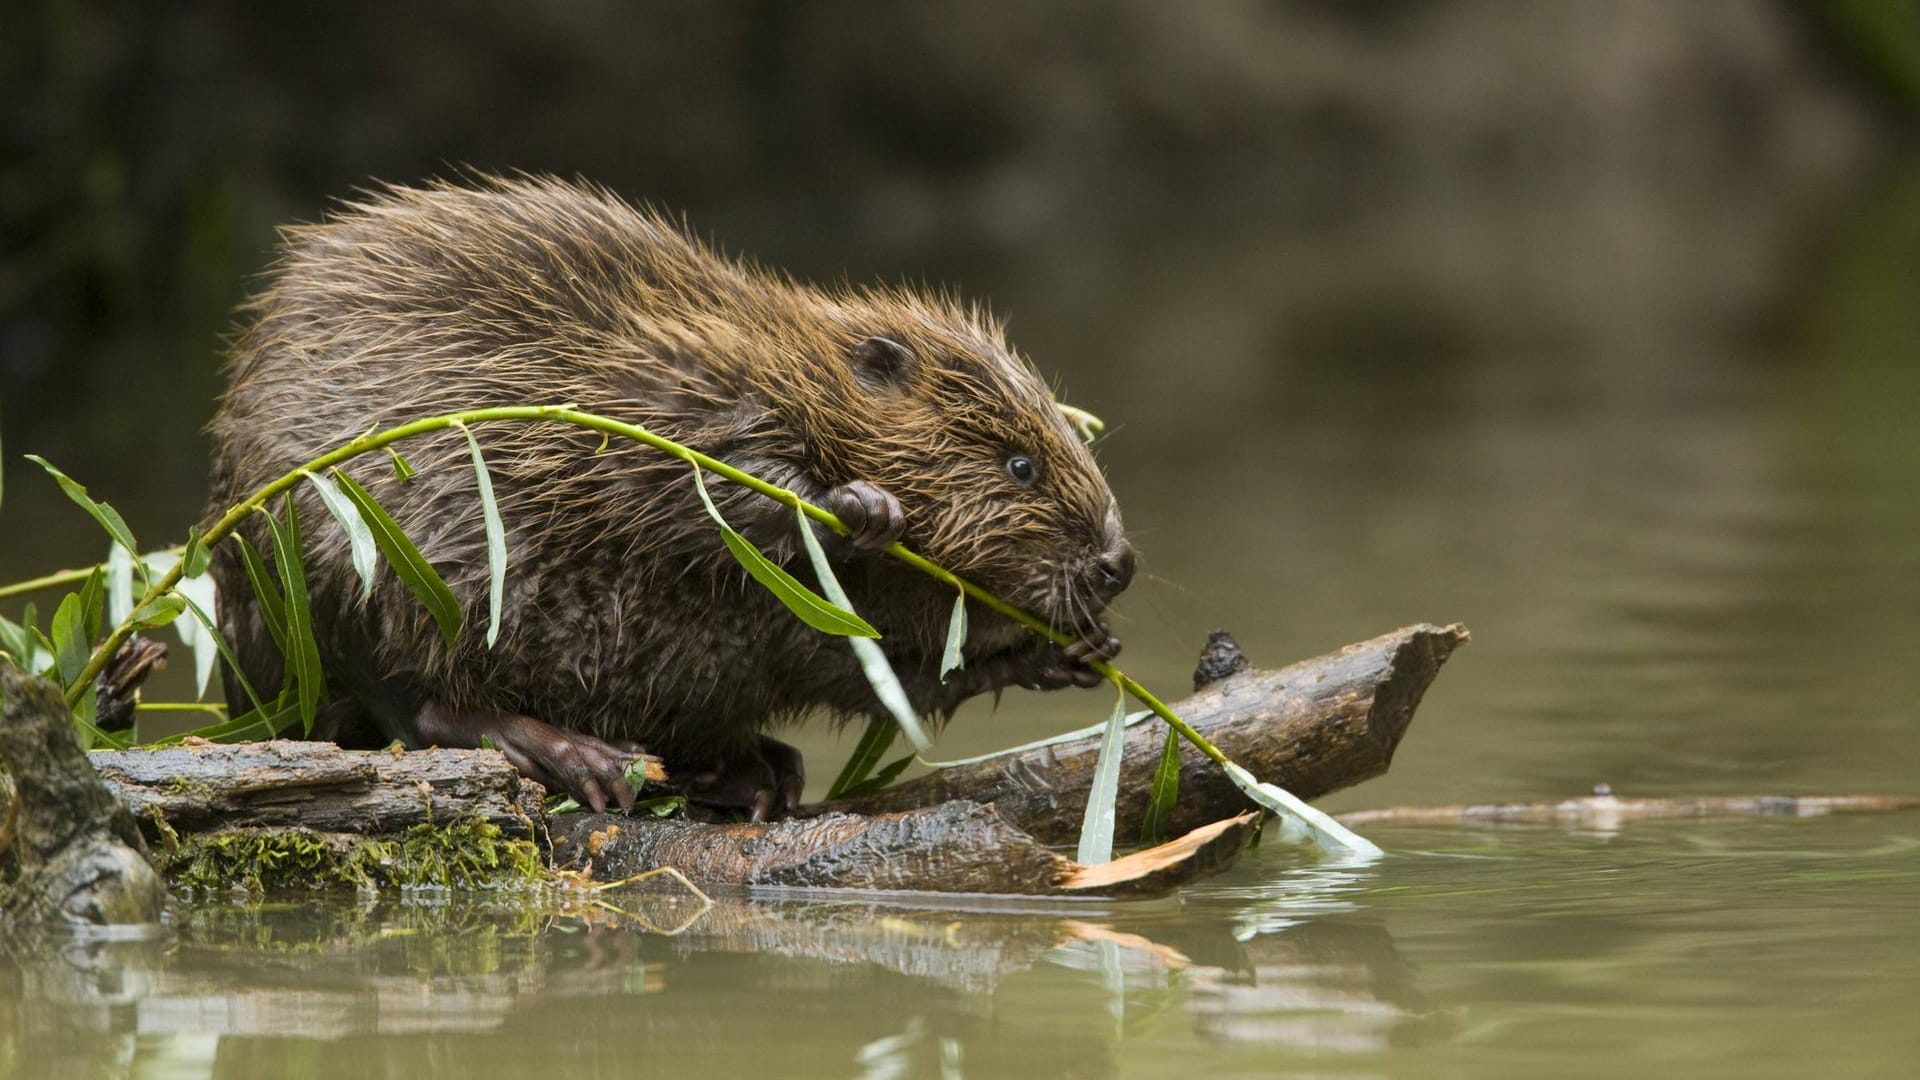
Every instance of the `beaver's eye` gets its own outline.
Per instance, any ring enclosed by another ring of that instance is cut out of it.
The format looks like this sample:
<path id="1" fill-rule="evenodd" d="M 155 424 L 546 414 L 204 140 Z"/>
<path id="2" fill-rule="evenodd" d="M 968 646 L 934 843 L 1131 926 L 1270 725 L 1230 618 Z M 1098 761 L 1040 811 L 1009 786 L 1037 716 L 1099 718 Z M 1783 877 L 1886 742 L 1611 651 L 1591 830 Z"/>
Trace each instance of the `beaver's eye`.
<path id="1" fill-rule="evenodd" d="M 1014 454 L 1007 459 L 1006 469 L 1010 477 L 1017 483 L 1024 487 L 1031 487 L 1037 478 L 1038 470 L 1034 462 L 1025 454 Z"/>

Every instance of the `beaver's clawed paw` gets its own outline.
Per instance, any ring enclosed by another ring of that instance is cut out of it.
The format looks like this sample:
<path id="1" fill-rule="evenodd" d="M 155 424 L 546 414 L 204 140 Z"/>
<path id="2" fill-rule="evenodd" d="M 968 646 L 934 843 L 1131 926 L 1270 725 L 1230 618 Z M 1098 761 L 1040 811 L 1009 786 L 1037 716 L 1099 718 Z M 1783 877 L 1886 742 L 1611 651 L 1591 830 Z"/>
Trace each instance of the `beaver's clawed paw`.
<path id="1" fill-rule="evenodd" d="M 867 553 L 877 551 L 899 540 L 906 527 L 905 516 L 899 500 L 883 489 L 867 481 L 855 481 L 830 490 L 822 500 L 822 506 L 834 514 L 851 531 L 847 539 L 858 552 Z"/>
<path id="2" fill-rule="evenodd" d="M 683 782 L 684 795 L 692 802 L 723 809 L 747 811 L 754 822 L 762 822 L 789 815 L 799 806 L 805 781 L 804 762 L 799 751 L 780 741 L 761 736 L 755 749 L 735 756 L 710 768 L 692 773 Z"/>

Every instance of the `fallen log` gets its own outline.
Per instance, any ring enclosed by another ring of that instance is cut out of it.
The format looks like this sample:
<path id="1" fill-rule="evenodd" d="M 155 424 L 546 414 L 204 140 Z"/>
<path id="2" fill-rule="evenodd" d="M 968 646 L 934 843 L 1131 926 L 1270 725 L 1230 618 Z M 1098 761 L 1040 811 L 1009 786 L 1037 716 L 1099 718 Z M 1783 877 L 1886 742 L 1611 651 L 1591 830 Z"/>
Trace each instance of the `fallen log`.
<path id="1" fill-rule="evenodd" d="M 798 820 L 754 826 L 607 814 L 543 815 L 538 785 L 523 781 L 496 751 L 345 751 L 327 744 L 280 742 L 95 753 L 93 766 L 132 809 L 150 838 L 172 845 L 174 835 L 215 831 L 260 844 L 262 829 L 301 829 L 315 835 L 294 842 L 302 851 L 340 845 L 340 835 L 385 837 L 466 820 L 550 843 L 555 864 L 612 881 L 655 866 L 673 866 L 704 886 L 887 890 L 1032 895 L 1139 895 L 1164 891 L 1229 865 L 1258 830 L 1249 805 L 1213 763 L 1186 747 L 1173 841 L 1100 866 L 1083 866 L 1049 849 L 1077 836 L 1098 739 L 1081 734 L 950 767 L 869 796 L 810 807 Z M 1468 638 L 1464 627 L 1421 624 L 1274 672 L 1249 671 L 1228 640 L 1211 645 L 1196 681 L 1210 683 L 1173 707 L 1224 751 L 1256 774 L 1311 799 L 1384 772 L 1421 696 L 1449 653 Z M 1136 836 L 1164 736 L 1158 723 L 1140 723 L 1126 736 L 1117 836 Z M 379 860 L 360 859 L 353 870 L 379 875 Z"/>
<path id="2" fill-rule="evenodd" d="M 197 832 L 220 828 L 304 828 L 323 833 L 382 834 L 400 832 L 415 825 L 477 817 L 515 836 L 531 837 L 542 817 L 543 788 L 524 780 L 499 752 L 490 750 L 348 751 L 328 743 L 277 740 L 234 744 L 199 743 L 146 750 L 95 751 L 88 755 L 95 769 L 141 821 L 161 819 L 176 832 Z"/>
<path id="3" fill-rule="evenodd" d="M 1203 687 L 1171 707 L 1231 758 L 1260 778 L 1310 800 L 1385 773 L 1424 692 L 1453 650 L 1470 639 L 1464 626 L 1417 624 L 1275 671 L 1241 670 Z M 1048 844 L 1070 844 L 1077 838 L 1101 738 L 1096 729 L 1065 742 L 1050 741 L 942 769 L 869 795 L 808 807 L 807 812 L 882 814 L 963 799 L 993 805 L 1003 819 Z M 1179 799 L 1169 831 L 1178 834 L 1244 811 L 1250 804 L 1219 768 L 1191 745 L 1183 744 Z M 1134 725 L 1127 735 L 1116 815 L 1116 836 L 1138 836 L 1166 728 L 1152 719 Z"/>
<path id="4" fill-rule="evenodd" d="M 555 863 L 567 869 L 590 869 L 598 880 L 621 880 L 657 866 L 671 866 L 701 885 L 1042 896 L 1132 896 L 1161 894 L 1230 865 L 1257 832 L 1257 814 L 1246 813 L 1199 828 L 1174 841 L 1096 866 L 1084 866 L 1042 845 L 1005 821 L 995 808 L 958 800 L 928 808 L 864 817 L 839 813 L 775 823 L 722 825 L 680 821 L 607 820 L 613 815 L 567 815 L 552 826 Z"/>

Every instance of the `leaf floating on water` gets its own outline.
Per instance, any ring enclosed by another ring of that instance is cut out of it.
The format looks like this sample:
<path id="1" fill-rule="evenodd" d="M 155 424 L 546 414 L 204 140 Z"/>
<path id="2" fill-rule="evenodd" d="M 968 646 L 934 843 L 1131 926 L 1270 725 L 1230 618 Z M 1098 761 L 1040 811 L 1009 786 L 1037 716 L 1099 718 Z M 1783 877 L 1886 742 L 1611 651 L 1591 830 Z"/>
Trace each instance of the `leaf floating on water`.
<path id="1" fill-rule="evenodd" d="M 352 563 L 362 583 L 362 600 L 370 597 L 375 581 L 377 566 L 377 550 L 370 528 L 354 503 L 345 497 L 333 481 L 312 472 L 302 472 L 303 476 L 314 488 L 324 506 L 339 524 L 348 539 Z"/>
<path id="2" fill-rule="evenodd" d="M 1076 860 L 1083 865 L 1096 865 L 1111 862 L 1112 856 L 1120 766 L 1124 755 L 1124 738 L 1126 722 L 1126 696 L 1120 692 L 1110 718 L 1105 725 L 1086 804 Z"/>
<path id="3" fill-rule="evenodd" d="M 942 657 L 939 679 L 944 683 L 951 672 L 961 669 L 964 665 L 963 647 L 968 633 L 966 595 L 963 590 L 957 596 L 950 616 L 946 641 Z"/>
<path id="4" fill-rule="evenodd" d="M 344 472 L 336 470 L 334 476 L 346 497 L 354 503 L 371 532 L 374 540 L 401 580 L 434 618 L 446 645 L 450 647 L 458 640 L 463 618 L 459 603 L 449 587 L 393 518 L 364 487 Z"/>
<path id="5" fill-rule="evenodd" d="M 839 636 L 861 638 L 877 638 L 880 632 L 849 609 L 820 596 L 769 559 L 723 520 L 707 491 L 700 469 L 696 466 L 693 473 L 697 493 L 708 514 L 720 528 L 725 546 L 741 566 L 798 617 L 817 630 Z"/>
<path id="6" fill-rule="evenodd" d="M 1141 843 L 1150 846 L 1165 842 L 1169 837 L 1169 827 L 1178 796 L 1180 781 L 1182 739 L 1177 731 L 1168 727 L 1161 757 L 1153 776 L 1149 801 L 1142 820 Z"/>
<path id="7" fill-rule="evenodd" d="M 489 472 L 480 447 L 471 429 L 463 424 L 458 424 L 468 442 L 483 513 L 487 543 L 489 572 L 489 624 L 486 639 L 489 649 L 496 644 L 501 626 L 505 578 L 507 570 L 507 551 L 502 524 Z"/>
<path id="8" fill-rule="evenodd" d="M 1370 861 L 1384 855 L 1380 848 L 1347 829 L 1329 816 L 1275 785 L 1261 782 L 1241 766 L 1229 761 L 1222 766 L 1233 783 L 1258 804 L 1276 814 L 1282 823 L 1281 842 L 1309 841 L 1328 853 L 1354 856 Z"/>
<path id="9" fill-rule="evenodd" d="M 850 638 L 850 642 L 865 676 L 882 704 L 893 717 L 900 730 L 919 753 L 932 747 L 906 692 L 878 644 L 863 638 Z M 821 585 L 836 606 L 851 613 L 851 603 L 837 579 L 808 519 L 796 508 L 802 540 Z"/>

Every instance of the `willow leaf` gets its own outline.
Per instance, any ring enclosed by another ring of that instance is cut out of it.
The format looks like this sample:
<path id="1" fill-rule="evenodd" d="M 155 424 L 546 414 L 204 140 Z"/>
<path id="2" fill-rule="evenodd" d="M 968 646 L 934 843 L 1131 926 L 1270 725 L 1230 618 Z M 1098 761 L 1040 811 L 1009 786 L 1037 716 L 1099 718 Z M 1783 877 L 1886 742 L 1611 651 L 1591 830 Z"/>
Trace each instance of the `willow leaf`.
<path id="1" fill-rule="evenodd" d="M 1142 822 L 1140 841 L 1143 845 L 1152 846 L 1166 841 L 1169 837 L 1169 827 L 1173 811 L 1177 802 L 1180 780 L 1182 738 L 1177 731 L 1168 728 L 1163 750 L 1152 779 L 1149 801 Z"/>
<path id="2" fill-rule="evenodd" d="M 189 528 L 187 541 L 181 557 L 184 578 L 197 579 L 206 572 L 211 560 L 211 551 L 205 543 L 198 526 Z"/>
<path id="3" fill-rule="evenodd" d="M 303 734 L 310 734 L 324 685 L 324 677 L 313 627 L 306 584 L 301 559 L 301 533 L 297 507 L 289 491 L 284 504 L 285 522 L 262 510 L 273 536 L 275 559 L 284 592 L 287 643 Z"/>
<path id="4" fill-rule="evenodd" d="M 390 445 L 387 449 L 392 461 L 393 472 L 397 480 L 403 483 L 408 482 L 418 471 L 401 455 L 397 449 Z"/>
<path id="5" fill-rule="evenodd" d="M 76 592 L 65 595 L 54 614 L 51 630 L 51 638 L 62 688 L 70 688 L 89 660 L 90 646 L 86 628 L 86 619 L 81 595 Z"/>
<path id="6" fill-rule="evenodd" d="M 377 549 L 370 529 L 354 503 L 345 497 L 333 481 L 311 472 L 303 472 L 303 476 L 315 490 L 324 506 L 341 527 L 349 542 L 351 561 L 362 583 L 362 600 L 370 596 L 374 585 L 377 566 Z"/>
<path id="7" fill-rule="evenodd" d="M 869 722 L 858 744 L 827 792 L 826 798 L 830 800 L 846 795 L 848 789 L 865 781 L 879 763 L 886 750 L 891 746 L 898 732 L 898 726 L 887 717 L 873 717 Z"/>
<path id="8" fill-rule="evenodd" d="M 81 611 L 84 616 L 84 638 L 89 644 L 101 636 L 106 587 L 104 566 L 96 565 L 84 582 L 79 593 Z"/>
<path id="9" fill-rule="evenodd" d="M 172 623 L 185 611 L 186 601 L 176 593 L 167 593 L 155 598 L 135 611 L 131 617 L 131 626 L 135 629 L 155 629 Z"/>
<path id="10" fill-rule="evenodd" d="M 1124 752 L 1126 717 L 1126 698 L 1123 692 L 1118 696 L 1111 715 L 1105 726 L 1085 809 L 1076 860 L 1083 865 L 1096 865 L 1111 861 L 1112 857 L 1119 774 Z"/>
<path id="11" fill-rule="evenodd" d="M 960 592 L 957 596 L 950 616 L 948 630 L 941 663 L 939 678 L 944 683 L 951 672 L 961 669 L 964 665 L 963 647 L 968 633 L 968 625 L 965 592 Z"/>
<path id="12" fill-rule="evenodd" d="M 906 768 L 917 760 L 917 755 L 909 754 L 890 763 L 868 778 L 851 786 L 843 793 L 843 797 L 852 797 L 865 795 L 882 790 L 892 783 Z"/>
<path id="13" fill-rule="evenodd" d="M 369 527 L 375 542 L 401 580 L 434 618 L 446 645 L 450 647 L 457 641 L 462 627 L 463 615 L 458 601 L 449 587 L 395 520 L 364 487 L 344 472 L 335 470 L 333 475 L 342 491 L 354 504 Z"/>
<path id="14" fill-rule="evenodd" d="M 696 466 L 693 473 L 698 496 L 710 517 L 719 526 L 725 546 L 747 572 L 809 626 L 826 633 L 853 638 L 878 638 L 879 632 L 854 612 L 819 595 L 769 559 L 725 522 L 708 494 L 700 469 Z"/>
<path id="15" fill-rule="evenodd" d="M 96 520 L 115 542 L 123 547 L 131 555 L 138 558 L 138 547 L 133 535 L 120 515 L 110 504 L 92 499 L 84 487 L 39 455 L 24 455 L 39 465 L 53 477 L 67 496 Z"/>
<path id="16" fill-rule="evenodd" d="M 489 623 L 486 639 L 489 648 L 495 645 L 500 631 L 508 557 L 503 527 L 489 473 L 480 447 L 471 429 L 461 424 L 460 429 L 468 441 L 484 520 L 489 565 Z"/>
<path id="17" fill-rule="evenodd" d="M 1282 825 L 1280 840 L 1284 842 L 1311 842 L 1326 852 L 1375 860 L 1383 854 L 1380 848 L 1347 829 L 1329 816 L 1275 785 L 1261 782 L 1241 766 L 1228 762 L 1222 766 L 1233 783 L 1258 804 L 1276 814 Z"/>
<path id="18" fill-rule="evenodd" d="M 893 717 L 897 725 L 917 752 L 926 752 L 933 744 L 924 730 L 905 690 L 880 647 L 874 641 L 863 638 L 850 638 L 849 642 L 866 678 L 881 703 Z M 799 512 L 799 526 L 804 545 L 822 588 L 835 605 L 851 613 L 851 604 L 816 536 L 811 522 Z"/>
<path id="19" fill-rule="evenodd" d="M 187 610 L 198 623 L 207 640 L 211 642 L 233 673 L 249 703 L 255 711 L 263 710 L 263 704 L 257 692 L 247 677 L 234 652 L 207 611 L 199 604 L 183 595 Z"/>
<path id="20" fill-rule="evenodd" d="M 242 534 L 235 532 L 232 537 L 241 552 L 243 564 L 264 622 L 277 647 L 283 655 L 287 654 L 286 618 L 284 600 L 268 571 L 265 561 L 256 547 Z"/>

